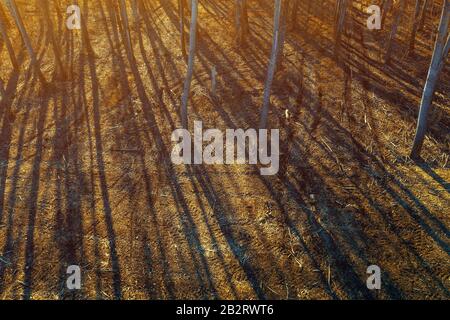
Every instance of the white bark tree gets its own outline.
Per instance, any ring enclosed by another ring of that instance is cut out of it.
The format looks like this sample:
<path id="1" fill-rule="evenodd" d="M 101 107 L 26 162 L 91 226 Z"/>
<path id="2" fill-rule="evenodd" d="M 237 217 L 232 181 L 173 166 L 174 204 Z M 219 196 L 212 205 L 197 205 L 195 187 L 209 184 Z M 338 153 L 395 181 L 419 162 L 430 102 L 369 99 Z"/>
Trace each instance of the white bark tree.
<path id="1" fill-rule="evenodd" d="M 246 40 L 249 33 L 248 10 L 247 4 L 247 0 L 235 0 L 235 17 L 236 39 L 236 43 L 238 46 L 242 46 L 246 44 Z"/>
<path id="2" fill-rule="evenodd" d="M 389 64 L 392 55 L 392 51 L 394 42 L 397 35 L 402 16 L 403 16 L 406 3 L 405 0 L 399 0 L 399 5 L 389 36 L 386 47 L 385 62 Z"/>
<path id="3" fill-rule="evenodd" d="M 19 11 L 17 6 L 14 0 L 4 0 L 7 4 L 18 28 L 20 32 L 22 38 L 24 42 L 31 60 L 34 69 L 39 79 L 44 83 L 46 83 L 46 80 L 41 72 L 38 59 L 36 54 L 33 48 L 28 34 L 25 27 Z"/>
<path id="4" fill-rule="evenodd" d="M 298 22 L 298 14 L 300 7 L 300 0 L 293 0 L 293 5 L 292 10 L 290 14 L 291 18 L 289 28 L 291 31 L 296 29 Z"/>
<path id="5" fill-rule="evenodd" d="M 187 73 L 184 84 L 184 89 L 182 97 L 181 110 L 181 115 L 182 127 L 187 130 L 188 126 L 188 102 L 190 94 L 192 79 L 194 71 L 194 67 L 196 51 L 197 33 L 198 7 L 198 0 L 192 0 L 191 5 L 191 15 L 190 38 L 190 42 L 188 62 L 188 68 Z"/>
<path id="6" fill-rule="evenodd" d="M 49 38 L 52 45 L 53 50 L 55 59 L 57 66 L 58 67 L 62 77 L 65 78 L 66 74 L 63 64 L 60 51 L 59 46 L 55 37 L 55 30 L 53 26 L 53 22 L 52 20 L 51 13 L 48 0 L 40 0 L 40 3 L 43 10 L 44 20 L 46 25 L 48 38 Z"/>
<path id="7" fill-rule="evenodd" d="M 183 57 L 187 62 L 186 43 L 185 24 L 185 13 L 186 5 L 185 0 L 178 0 L 178 5 L 180 20 L 180 37 L 181 49 Z"/>
<path id="8" fill-rule="evenodd" d="M 280 47 L 280 24 L 281 16 L 282 0 L 275 0 L 274 19 L 273 43 L 272 48 L 272 52 L 269 64 L 267 77 L 265 85 L 264 93 L 263 104 L 262 110 L 260 118 L 260 128 L 264 130 L 267 126 L 268 115 L 270 106 L 270 102 L 271 90 L 274 77 L 276 71 L 277 61 L 278 56 Z"/>
<path id="9" fill-rule="evenodd" d="M 381 24 L 382 22 L 382 26 L 384 29 L 386 19 L 388 15 L 388 14 L 392 8 L 393 4 L 393 0 L 383 0 L 382 9 L 382 19 Z"/>
<path id="10" fill-rule="evenodd" d="M 425 22 L 427 13 L 428 3 L 429 5 L 429 0 L 424 0 L 423 5 L 421 10 L 421 14 L 420 21 L 418 28 L 419 30 L 423 30 L 423 29 Z"/>
<path id="11" fill-rule="evenodd" d="M 129 57 L 131 63 L 134 59 L 132 43 L 131 41 L 130 28 L 129 20 L 127 12 L 127 8 L 125 0 L 120 0 L 119 3 L 121 20 L 122 20 L 125 39 L 127 52 Z"/>
<path id="12" fill-rule="evenodd" d="M 345 24 L 347 13 L 348 4 L 349 0 L 338 0 L 336 13 L 335 30 L 335 52 L 336 56 L 339 56 L 339 54 L 341 43 L 342 34 L 344 31 Z"/>
<path id="13" fill-rule="evenodd" d="M 445 61 L 449 53 L 450 45 L 449 23 L 450 17 L 450 0 L 444 0 L 438 33 L 433 53 L 432 59 L 424 89 L 420 107 L 416 133 L 410 157 L 416 159 L 420 157 L 420 153 L 422 148 L 428 125 L 428 118 L 429 110 L 431 106 L 439 77 L 443 69 Z"/>
<path id="14" fill-rule="evenodd" d="M 135 26 L 137 32 L 139 29 L 140 17 L 140 13 L 139 4 L 138 0 L 133 0 L 131 4 L 132 5 L 133 17 Z"/>
<path id="15" fill-rule="evenodd" d="M 413 19 L 413 23 L 408 47 L 409 53 L 413 52 L 415 48 L 416 37 L 420 22 L 421 4 L 421 0 L 416 0 L 415 7 L 415 11 Z"/>

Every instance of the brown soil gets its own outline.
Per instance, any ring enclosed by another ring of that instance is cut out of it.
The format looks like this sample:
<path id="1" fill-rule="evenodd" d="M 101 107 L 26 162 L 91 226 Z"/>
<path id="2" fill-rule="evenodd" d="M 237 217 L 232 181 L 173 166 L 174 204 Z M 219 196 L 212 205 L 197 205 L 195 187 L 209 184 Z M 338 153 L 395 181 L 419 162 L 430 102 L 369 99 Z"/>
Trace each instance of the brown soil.
<path id="1" fill-rule="evenodd" d="M 174 166 L 170 160 L 172 131 L 180 126 L 179 107 L 186 65 L 180 52 L 176 1 L 145 0 L 139 30 L 132 28 L 135 68 L 127 56 L 121 32 L 111 20 L 111 6 L 104 1 L 83 1 L 91 51 L 80 31 L 67 31 L 61 18 L 54 14 L 55 33 L 70 78 L 61 80 L 41 12 L 32 1 L 18 1 L 48 85 L 43 86 L 33 72 L 19 36 L 11 24 L 10 30 L 21 65 L 19 74 L 12 69 L 3 42 L 0 48 L 0 75 L 10 95 L 0 106 L 0 299 L 69 299 L 167 299 L 172 298 L 273 299 L 448 299 L 450 295 L 449 241 L 450 175 L 450 75 L 448 66 L 442 75 L 431 118 L 432 127 L 423 148 L 424 164 L 411 162 L 407 156 L 412 142 L 419 102 L 431 54 L 432 40 L 439 13 L 437 0 L 434 16 L 419 35 L 415 53 L 405 57 L 408 21 L 404 21 L 391 62 L 385 65 L 380 58 L 384 49 L 375 42 L 362 47 L 360 39 L 371 35 L 364 29 L 364 15 L 356 15 L 360 3 L 355 1 L 355 18 L 344 40 L 340 62 L 335 58 L 332 29 L 334 1 L 312 1 L 311 14 L 299 16 L 299 27 L 288 33 L 283 64 L 274 84 L 269 127 L 281 129 L 282 163 L 279 175 L 263 178 L 255 166 Z M 233 1 L 200 1 L 199 44 L 188 121 L 202 120 L 206 128 L 248 128 L 257 126 L 271 45 L 272 11 L 269 1 L 250 0 L 251 38 L 246 49 L 233 46 Z M 72 292 L 65 288 L 67 266 L 80 265 L 83 279 L 82 291 Z M 367 266 L 375 264 L 382 268 L 382 290 L 372 292 L 366 288 Z M 218 97 L 211 97 L 209 73 L 214 65 L 219 73 Z M 379 33 L 377 42 L 383 44 L 385 33 Z"/>

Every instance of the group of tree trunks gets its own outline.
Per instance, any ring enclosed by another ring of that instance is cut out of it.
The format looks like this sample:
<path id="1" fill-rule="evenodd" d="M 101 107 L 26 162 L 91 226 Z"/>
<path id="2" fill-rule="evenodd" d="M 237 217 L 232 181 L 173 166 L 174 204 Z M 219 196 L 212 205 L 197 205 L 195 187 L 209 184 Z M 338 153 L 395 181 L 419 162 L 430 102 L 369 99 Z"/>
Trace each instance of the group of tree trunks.
<path id="1" fill-rule="evenodd" d="M 442 0 L 442 12 L 432 58 L 421 101 L 416 133 L 410 157 L 419 158 L 427 128 L 427 119 L 439 77 L 449 52 L 450 42 L 449 28 L 450 10 L 450 0 Z M 298 27 L 298 14 L 300 10 L 301 0 L 274 0 L 274 8 L 272 49 L 269 61 L 264 91 L 260 120 L 260 128 L 266 128 L 270 109 L 270 99 L 273 81 L 276 71 L 282 68 L 283 51 L 286 34 L 288 30 L 293 30 Z M 183 128 L 188 128 L 188 104 L 194 70 L 196 52 L 199 0 L 178 0 L 178 5 L 181 52 L 187 64 L 187 70 L 181 102 L 181 120 Z M 38 59 L 31 42 L 15 0 L 2 0 L 7 10 L 0 5 L 0 35 L 9 54 L 10 60 L 14 69 L 19 69 L 19 64 L 7 32 L 10 27 L 6 16 L 9 11 L 25 45 L 34 71 L 38 78 L 46 85 L 46 80 L 41 71 Z M 386 42 L 385 53 L 385 62 L 389 64 L 393 51 L 393 44 L 398 33 L 400 23 L 405 13 L 406 0 L 380 0 L 382 28 L 386 25 L 387 16 L 392 14 L 392 22 Z M 251 35 L 251 24 L 249 20 L 249 0 L 234 0 L 234 7 L 235 43 L 238 49 L 247 46 Z M 336 0 L 335 17 L 335 57 L 339 61 L 342 42 L 342 36 L 345 32 L 346 22 L 349 18 L 349 11 L 354 0 Z M 424 26 L 430 2 L 429 0 L 415 0 L 413 21 L 408 46 L 408 54 L 415 51 L 417 33 L 425 27 Z M 56 66 L 63 77 L 66 73 L 56 39 L 51 31 L 53 27 L 48 0 L 36 0 L 41 4 L 41 8 L 46 12 L 44 19 L 48 32 L 48 37 L 54 52 Z M 126 0 L 119 0 L 120 19 L 122 23 L 127 53 L 131 61 L 134 61 L 132 42 Z M 135 24 L 137 29 L 139 24 L 139 0 L 132 0 L 131 5 Z M 215 94 L 216 68 L 212 66 L 212 89 Z M 0 95 L 4 98 L 7 93 L 2 80 L 0 78 Z M 82 21 L 82 34 L 87 33 L 85 23 Z M 187 26 L 190 20 L 189 34 L 187 36 Z M 187 37 L 189 37 L 189 48 L 187 48 Z M 86 44 L 89 51 L 90 46 L 88 40 Z"/>

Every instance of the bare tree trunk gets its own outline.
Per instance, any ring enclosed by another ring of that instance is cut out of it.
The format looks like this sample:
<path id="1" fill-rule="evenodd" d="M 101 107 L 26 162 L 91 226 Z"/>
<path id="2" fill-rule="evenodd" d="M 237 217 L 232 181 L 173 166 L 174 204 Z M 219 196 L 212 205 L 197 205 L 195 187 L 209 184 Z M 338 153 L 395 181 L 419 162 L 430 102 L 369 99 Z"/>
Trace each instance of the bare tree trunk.
<path id="1" fill-rule="evenodd" d="M 246 44 L 246 40 L 249 33 L 248 11 L 247 4 L 247 0 L 235 0 L 235 12 L 236 10 L 235 17 L 236 39 L 236 44 L 239 46 L 243 46 Z"/>
<path id="2" fill-rule="evenodd" d="M 420 21 L 421 4 L 421 0 L 416 0 L 415 9 L 414 19 L 410 38 L 408 51 L 411 53 L 414 51 L 415 47 L 416 37 Z"/>
<path id="3" fill-rule="evenodd" d="M 46 83 L 46 81 L 40 70 L 39 63 L 36 55 L 33 49 L 30 39 L 26 30 L 15 1 L 16 0 L 5 0 L 9 6 L 10 11 L 14 18 L 16 24 L 19 30 L 28 52 L 34 69 L 39 79 L 44 83 Z"/>
<path id="4" fill-rule="evenodd" d="M 211 72 L 211 92 L 212 96 L 216 96 L 217 88 L 217 71 L 216 66 L 213 66 Z"/>
<path id="5" fill-rule="evenodd" d="M 385 62 L 389 64 L 391 57 L 393 44 L 398 31 L 398 28 L 400 24 L 401 18 L 403 14 L 405 6 L 405 0 L 400 0 L 399 8 L 398 8 L 396 16 L 393 24 L 391 30 L 389 37 L 387 41 L 386 51 L 385 58 Z"/>
<path id="6" fill-rule="evenodd" d="M 135 26 L 137 32 L 139 29 L 140 18 L 139 5 L 139 0 L 133 0 L 132 3 L 133 17 Z"/>
<path id="7" fill-rule="evenodd" d="M 126 4 L 125 0 L 120 0 L 119 2 L 121 19 L 123 23 L 123 30 L 125 37 L 126 42 L 126 46 L 130 62 L 131 64 L 134 60 L 133 49 L 131 39 L 129 24 L 129 20 L 128 17 Z"/>
<path id="8" fill-rule="evenodd" d="M 47 33 L 51 43 L 52 43 L 53 50 L 57 66 L 63 78 L 65 78 L 66 73 L 61 58 L 61 54 L 56 40 L 54 34 L 55 31 L 53 26 L 52 19 L 50 15 L 50 10 L 48 0 L 40 0 L 41 4 L 44 10 L 44 20 L 47 26 Z"/>
<path id="9" fill-rule="evenodd" d="M 298 20 L 298 15 L 300 4 L 300 0 L 293 0 L 293 5 L 291 15 L 289 30 L 295 30 L 296 26 L 297 28 Z"/>
<path id="10" fill-rule="evenodd" d="M 450 50 L 450 33 L 449 36 L 447 38 L 446 43 L 444 47 L 443 54 L 443 59 L 442 63 L 444 63 L 444 61 L 448 55 Z"/>
<path id="11" fill-rule="evenodd" d="M 283 68 L 284 56 L 284 48 L 285 42 L 288 26 L 288 19 L 291 0 L 285 0 L 283 1 L 282 2 L 282 10 L 280 18 L 280 24 L 279 45 L 279 51 L 277 61 L 277 70 L 281 70 Z"/>
<path id="12" fill-rule="evenodd" d="M 1 16 L 0 19 L 0 33 L 3 39 L 9 54 L 10 59 L 14 69 L 18 69 L 18 63 L 15 54 L 14 50 L 7 34 L 6 27 L 2 20 L 3 16 Z"/>
<path id="13" fill-rule="evenodd" d="M 382 18 L 381 20 L 382 26 L 384 29 L 386 19 L 388 14 L 392 7 L 393 1 L 394 0 L 385 0 L 383 1 L 382 10 Z"/>
<path id="14" fill-rule="evenodd" d="M 248 36 L 250 32 L 249 18 L 248 13 L 248 0 L 242 0 L 242 13 L 243 13 L 242 17 L 243 23 L 242 21 L 243 31 L 245 36 Z"/>
<path id="15" fill-rule="evenodd" d="M 264 130 L 267 126 L 267 123 L 270 104 L 271 89 L 276 69 L 277 64 L 277 60 L 279 52 L 280 22 L 281 11 L 282 5 L 282 0 L 275 0 L 274 24 L 273 39 L 272 52 L 269 64 L 267 77 L 265 86 L 264 95 L 263 105 L 260 120 L 260 128 Z"/>
<path id="16" fill-rule="evenodd" d="M 341 43 L 342 32 L 344 31 L 344 27 L 346 19 L 347 8 L 348 6 L 348 0 L 338 0 L 336 14 L 335 38 L 335 52 L 336 56 L 339 56 L 339 54 Z"/>
<path id="17" fill-rule="evenodd" d="M 426 17 L 429 0 L 425 0 L 423 4 L 421 12 L 421 16 L 419 25 L 418 29 L 422 31 L 423 29 Z"/>
<path id="18" fill-rule="evenodd" d="M 187 61 L 186 45 L 185 26 L 185 16 L 184 11 L 185 13 L 185 0 L 178 0 L 179 13 L 180 19 L 180 33 L 181 49 L 184 60 Z"/>
<path id="19" fill-rule="evenodd" d="M 81 25 L 82 43 L 82 47 L 88 55 L 94 57 L 95 55 L 94 51 L 92 47 L 89 35 L 87 23 L 87 19 L 81 18 Z M 83 9 L 86 13 L 81 12 L 80 14 L 82 17 L 85 13 L 87 15 L 87 12 L 89 8 L 89 3 L 85 0 L 83 3 Z M 80 9 L 82 8 L 81 3 L 78 2 L 80 1 L 75 0 L 73 4 L 79 5 Z"/>
<path id="20" fill-rule="evenodd" d="M 419 114 L 415 138 L 410 156 L 414 159 L 419 158 L 425 136 L 427 131 L 429 110 L 432 104 L 433 99 L 438 79 L 442 70 L 450 48 L 450 35 L 448 35 L 448 31 L 450 16 L 450 0 L 444 0 L 437 40 L 436 41 L 432 59 L 428 74 L 423 93 Z"/>
<path id="21" fill-rule="evenodd" d="M 55 0 L 54 3 L 56 11 L 57 18 L 57 22 L 56 25 L 58 26 L 58 30 L 57 34 L 60 35 L 62 34 L 62 30 L 61 29 L 64 24 L 63 21 L 63 17 L 62 12 L 64 12 L 62 9 L 61 11 L 62 7 L 60 1 L 61 0 Z"/>
<path id="22" fill-rule="evenodd" d="M 188 102 L 190 93 L 191 85 L 194 69 L 196 50 L 197 21 L 198 15 L 198 0 L 191 0 L 191 15 L 190 38 L 190 42 L 188 64 L 188 68 L 186 77 L 184 85 L 184 90 L 182 98 L 181 115 L 182 126 L 184 129 L 188 129 Z"/>

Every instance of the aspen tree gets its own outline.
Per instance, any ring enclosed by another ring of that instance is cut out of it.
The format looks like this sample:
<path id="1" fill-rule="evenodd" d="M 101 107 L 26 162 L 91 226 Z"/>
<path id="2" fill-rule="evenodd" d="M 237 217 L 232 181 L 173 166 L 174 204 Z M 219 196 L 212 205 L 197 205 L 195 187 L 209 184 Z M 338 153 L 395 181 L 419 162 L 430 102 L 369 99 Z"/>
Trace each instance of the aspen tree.
<path id="1" fill-rule="evenodd" d="M 184 89 L 182 97 L 181 111 L 181 115 L 182 127 L 187 130 L 188 126 L 188 103 L 190 92 L 192 79 L 194 71 L 194 67 L 196 51 L 197 30 L 198 8 L 198 0 L 191 0 L 191 15 L 190 38 L 190 43 L 188 61 L 188 68 L 186 77 L 184 85 Z"/>
<path id="2" fill-rule="evenodd" d="M 129 57 L 130 63 L 134 63 L 132 61 L 134 60 L 133 49 L 131 41 L 129 22 L 125 0 L 120 0 L 119 3 L 120 14 L 123 25 L 123 29 L 125 37 L 127 52 Z"/>
<path id="3" fill-rule="evenodd" d="M 277 64 L 276 71 L 280 70 L 283 68 L 284 56 L 284 51 L 286 35 L 288 30 L 288 19 L 291 0 L 283 0 L 282 3 L 282 7 L 280 19 L 280 23 L 279 44 L 279 51 L 277 59 Z"/>
<path id="4" fill-rule="evenodd" d="M 275 0 L 274 19 L 273 41 L 271 57 L 269 63 L 268 71 L 265 86 L 264 92 L 263 105 L 261 114 L 260 119 L 260 129 L 265 129 L 267 126 L 268 115 L 270 106 L 270 102 L 271 90 L 277 64 L 277 60 L 279 52 L 280 42 L 279 40 L 280 36 L 280 21 L 282 5 L 282 0 Z"/>
<path id="5" fill-rule="evenodd" d="M 339 56 L 339 51 L 340 51 L 342 32 L 343 34 L 346 19 L 348 3 L 348 0 L 338 0 L 336 13 L 335 30 L 335 52 L 336 56 Z"/>
<path id="6" fill-rule="evenodd" d="M 413 52 L 415 48 L 416 37 L 419 26 L 420 20 L 421 6 L 421 2 L 420 0 L 416 0 L 415 7 L 415 13 L 414 13 L 412 29 L 408 47 L 409 53 Z"/>
<path id="7" fill-rule="evenodd" d="M 244 46 L 249 33 L 248 11 L 247 4 L 247 0 L 235 0 L 235 17 L 236 39 L 236 44 L 239 46 Z"/>
<path id="8" fill-rule="evenodd" d="M 53 23 L 51 18 L 49 4 L 48 5 L 48 0 L 40 0 L 41 5 L 44 10 L 44 20 L 46 24 L 47 30 L 47 34 L 49 38 L 52 45 L 53 50 L 57 66 L 59 69 L 63 78 L 65 77 L 65 69 L 62 62 L 60 50 L 54 35 L 54 31 Z"/>
<path id="9" fill-rule="evenodd" d="M 14 18 L 16 24 L 19 30 L 26 47 L 32 63 L 34 69 L 39 79 L 44 83 L 46 83 L 46 80 L 41 72 L 37 56 L 33 48 L 28 34 L 25 27 L 19 11 L 15 2 L 15 0 L 4 0 L 8 4 L 10 11 Z"/>
<path id="10" fill-rule="evenodd" d="M 425 23 L 427 11 L 429 0 L 424 0 L 423 5 L 421 11 L 421 15 L 419 24 L 418 29 L 422 31 Z"/>
<path id="11" fill-rule="evenodd" d="M 300 5 L 300 0 L 293 0 L 293 5 L 291 15 L 290 27 L 288 28 L 291 30 L 295 30 L 295 29 L 297 26 L 298 17 L 298 13 Z"/>
<path id="12" fill-rule="evenodd" d="M 405 0 L 400 0 L 399 7 L 396 13 L 396 15 L 387 41 L 385 57 L 385 63 L 389 63 L 391 58 L 393 45 L 396 37 L 401 20 L 401 18 L 404 12 L 405 6 Z"/>
<path id="13" fill-rule="evenodd" d="M 388 14 L 389 13 L 391 9 L 393 4 L 393 0 L 383 0 L 382 9 L 382 17 L 381 22 L 384 29 L 386 19 Z"/>
<path id="14" fill-rule="evenodd" d="M 183 57 L 187 62 L 186 44 L 185 25 L 185 11 L 186 5 L 185 0 L 178 0 L 178 5 L 180 20 L 180 35 L 181 49 Z"/>
<path id="15" fill-rule="evenodd" d="M 450 0 L 444 0 L 438 33 L 429 70 L 422 97 L 418 119 L 415 137 L 412 148 L 411 155 L 410 153 L 411 158 L 416 159 L 420 157 L 420 153 L 422 148 L 428 125 L 428 118 L 429 110 L 431 106 L 439 77 L 450 50 L 450 36 L 448 28 L 449 28 L 450 12 Z"/>
<path id="16" fill-rule="evenodd" d="M 136 27 L 136 31 L 138 31 L 138 30 L 140 19 L 139 4 L 139 0 L 133 0 L 131 3 L 132 7 L 133 15 L 134 22 Z"/>

